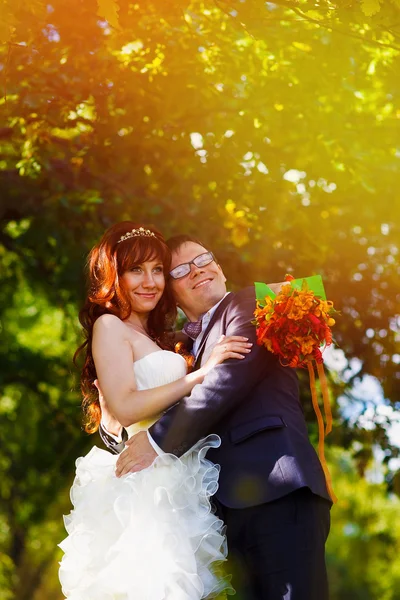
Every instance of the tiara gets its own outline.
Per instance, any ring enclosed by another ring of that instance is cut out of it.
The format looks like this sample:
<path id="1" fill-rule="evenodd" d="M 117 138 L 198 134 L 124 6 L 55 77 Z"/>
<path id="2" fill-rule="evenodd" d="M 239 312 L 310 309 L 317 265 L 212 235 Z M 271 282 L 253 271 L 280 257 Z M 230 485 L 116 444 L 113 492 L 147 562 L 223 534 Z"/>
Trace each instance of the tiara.
<path id="1" fill-rule="evenodd" d="M 124 235 L 123 234 L 117 243 L 119 243 L 118 244 L 127 239 L 134 237 L 156 237 L 154 233 L 151 230 L 142 228 L 141 226 L 139 229 L 133 229 L 132 231 L 128 232 Z"/>

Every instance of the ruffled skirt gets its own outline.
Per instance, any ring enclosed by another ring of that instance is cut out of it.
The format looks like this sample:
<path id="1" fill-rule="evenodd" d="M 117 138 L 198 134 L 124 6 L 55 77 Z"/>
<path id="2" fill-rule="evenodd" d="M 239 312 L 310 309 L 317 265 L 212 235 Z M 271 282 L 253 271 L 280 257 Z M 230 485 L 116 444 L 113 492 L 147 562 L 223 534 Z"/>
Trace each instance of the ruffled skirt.
<path id="1" fill-rule="evenodd" d="M 114 473 L 117 456 L 95 447 L 84 457 L 78 458 L 76 477 L 71 490 L 71 499 L 74 509 L 64 520 L 69 536 L 59 545 L 64 552 L 59 571 L 63 593 L 70 600 L 197 600 L 216 597 L 222 591 L 233 593 L 228 577 L 221 576 L 219 565 L 226 559 L 227 553 L 223 522 L 211 510 L 210 498 L 218 488 L 219 467 L 204 458 L 207 450 L 220 444 L 219 436 L 212 435 L 199 442 L 189 454 L 181 458 L 168 454 L 157 457 L 152 466 L 140 472 L 117 478 Z"/>

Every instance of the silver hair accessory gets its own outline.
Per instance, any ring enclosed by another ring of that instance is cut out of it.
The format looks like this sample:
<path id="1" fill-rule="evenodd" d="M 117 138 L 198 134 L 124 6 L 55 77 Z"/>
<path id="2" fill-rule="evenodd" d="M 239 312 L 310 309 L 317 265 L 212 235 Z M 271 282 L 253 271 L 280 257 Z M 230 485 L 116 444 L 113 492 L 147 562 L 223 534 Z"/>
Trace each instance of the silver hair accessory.
<path id="1" fill-rule="evenodd" d="M 133 229 L 132 231 L 125 233 L 127 234 L 122 235 L 118 242 L 117 241 L 118 244 L 127 239 L 129 239 L 135 237 L 156 237 L 156 235 L 151 230 L 141 227 L 138 229 Z"/>

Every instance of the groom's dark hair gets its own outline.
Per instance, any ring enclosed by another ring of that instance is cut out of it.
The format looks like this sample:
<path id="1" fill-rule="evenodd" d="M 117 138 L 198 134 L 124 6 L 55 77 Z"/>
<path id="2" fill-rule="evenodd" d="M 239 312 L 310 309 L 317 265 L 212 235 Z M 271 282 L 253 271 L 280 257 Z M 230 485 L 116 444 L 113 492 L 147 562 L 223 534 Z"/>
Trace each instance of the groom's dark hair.
<path id="1" fill-rule="evenodd" d="M 193 236 L 185 234 L 180 234 L 171 237 L 165 242 L 172 253 L 177 250 L 184 244 L 190 242 L 198 244 L 207 250 L 207 246 L 201 241 L 197 238 Z"/>

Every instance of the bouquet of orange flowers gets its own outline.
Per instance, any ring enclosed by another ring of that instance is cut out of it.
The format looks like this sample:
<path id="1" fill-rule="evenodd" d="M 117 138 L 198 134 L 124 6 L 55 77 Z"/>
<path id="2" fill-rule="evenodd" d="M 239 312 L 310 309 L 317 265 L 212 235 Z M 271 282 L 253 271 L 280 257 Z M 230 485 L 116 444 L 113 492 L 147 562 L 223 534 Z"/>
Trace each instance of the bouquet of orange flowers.
<path id="1" fill-rule="evenodd" d="M 257 306 L 254 314 L 257 328 L 257 342 L 279 356 L 282 364 L 292 367 L 305 367 L 310 360 L 314 360 L 318 363 L 322 363 L 322 354 L 320 348 L 322 344 L 328 345 L 332 344 L 332 336 L 330 327 L 334 325 L 335 321 L 332 317 L 334 311 L 332 302 L 326 300 L 321 278 L 316 276 L 300 280 L 296 280 L 288 274 L 284 280 L 288 283 L 283 285 L 279 293 L 275 295 L 269 287 L 264 284 L 256 283 Z"/>
<path id="2" fill-rule="evenodd" d="M 329 399 L 329 392 L 323 365 L 321 346 L 329 346 L 332 342 L 331 326 L 335 325 L 333 303 L 327 300 L 321 277 L 315 276 L 302 279 L 295 279 L 291 276 L 287 275 L 279 293 L 275 294 L 265 283 L 255 283 L 257 302 L 254 314 L 257 333 L 257 343 L 264 346 L 273 353 L 279 356 L 280 362 L 285 366 L 296 368 L 308 368 L 310 379 L 310 386 L 313 405 L 317 417 L 319 433 L 319 455 L 326 477 L 328 489 L 334 503 L 336 498 L 332 488 L 331 480 L 324 453 L 324 437 L 332 430 L 332 417 Z M 316 388 L 314 363 L 318 371 L 326 419 L 326 428 L 319 405 Z"/>

